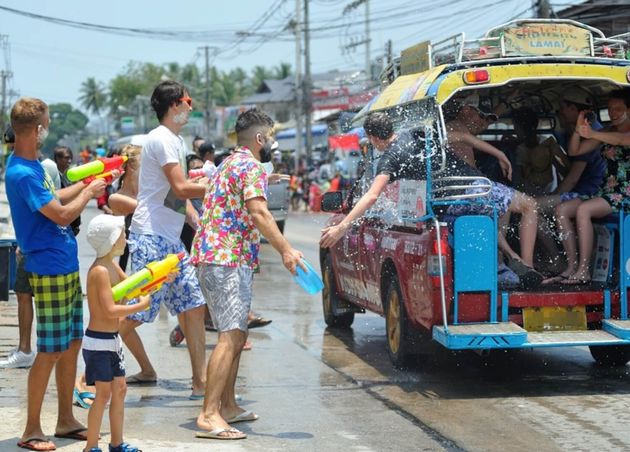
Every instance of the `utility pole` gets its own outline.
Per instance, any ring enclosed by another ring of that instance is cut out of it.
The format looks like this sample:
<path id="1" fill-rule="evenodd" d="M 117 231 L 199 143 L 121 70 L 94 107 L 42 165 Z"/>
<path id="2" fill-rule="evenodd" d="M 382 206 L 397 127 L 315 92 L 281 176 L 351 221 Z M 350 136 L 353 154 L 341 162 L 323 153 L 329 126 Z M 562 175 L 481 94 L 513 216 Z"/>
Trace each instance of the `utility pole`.
<path id="1" fill-rule="evenodd" d="M 551 7 L 548 0 L 534 0 L 534 6 L 536 10 L 536 14 L 538 18 L 543 18 L 547 19 L 550 18 L 551 12 Z"/>
<path id="2" fill-rule="evenodd" d="M 6 129 L 6 121 L 7 99 L 8 95 L 7 88 L 7 82 L 13 75 L 10 69 L 10 64 L 8 35 L 0 35 L 0 46 L 4 54 L 5 69 L 0 71 L 0 84 L 1 82 L 0 93 L 1 98 L 0 101 L 0 133 L 4 133 Z"/>
<path id="3" fill-rule="evenodd" d="M 345 6 L 342 12 L 343 15 L 347 14 L 363 4 L 365 5 L 365 37 L 361 40 L 352 42 L 342 48 L 349 50 L 357 47 L 361 45 L 365 45 L 365 66 L 366 80 L 371 81 L 371 51 L 370 46 L 371 42 L 370 33 L 370 17 L 369 0 L 353 0 L 352 2 Z"/>
<path id="4" fill-rule="evenodd" d="M 6 115 L 6 111 L 7 105 L 6 107 L 7 91 L 7 79 L 11 76 L 10 72 L 2 70 L 0 71 L 1 85 L 1 104 L 0 109 L 1 107 L 0 124 L 0 133 L 4 133 L 6 129 L 6 120 L 5 122 Z"/>
<path id="5" fill-rule="evenodd" d="M 305 139 L 307 157 L 310 157 L 312 153 L 312 133 L 311 129 L 312 123 L 312 85 L 311 74 L 310 47 L 309 2 L 311 0 L 304 0 L 304 16 L 305 58 L 304 87 L 305 126 L 306 132 L 306 141 Z"/>
<path id="6" fill-rule="evenodd" d="M 294 27 L 296 43 L 295 83 L 295 120 L 296 126 L 295 169 L 295 174 L 298 175 L 300 164 L 300 159 L 303 152 L 302 117 L 304 112 L 302 102 L 302 79 L 301 75 L 302 71 L 302 67 L 301 30 L 301 21 L 302 17 L 301 10 L 301 0 L 296 0 L 296 14 Z"/>
<path id="7" fill-rule="evenodd" d="M 369 0 L 364 0 L 365 8 L 365 49 L 366 53 L 365 58 L 365 66 L 367 81 L 372 80 L 371 68 L 370 47 L 370 41 L 371 43 L 370 34 L 370 21 L 369 4 Z"/>
<path id="8" fill-rule="evenodd" d="M 206 45 L 198 49 L 204 49 L 205 61 L 205 75 L 204 98 L 204 134 L 206 139 L 210 139 L 211 129 L 214 124 L 214 98 L 210 99 L 210 66 L 209 62 L 210 56 L 210 49 L 216 50 L 216 47 Z"/>
<path id="9" fill-rule="evenodd" d="M 391 63 L 392 61 L 392 51 L 393 53 L 392 46 L 392 40 L 388 40 L 386 43 L 385 49 L 386 57 L 386 63 L 387 65 Z"/>

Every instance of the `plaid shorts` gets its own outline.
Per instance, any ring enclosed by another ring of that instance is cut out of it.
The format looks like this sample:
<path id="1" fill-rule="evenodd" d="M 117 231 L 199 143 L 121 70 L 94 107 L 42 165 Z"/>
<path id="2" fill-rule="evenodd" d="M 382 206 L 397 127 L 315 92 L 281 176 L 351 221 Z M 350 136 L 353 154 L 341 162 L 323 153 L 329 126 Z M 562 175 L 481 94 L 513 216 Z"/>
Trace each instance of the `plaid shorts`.
<path id="1" fill-rule="evenodd" d="M 83 339 L 83 300 L 79 271 L 62 275 L 41 275 L 30 273 L 29 280 L 35 299 L 35 309 L 37 321 L 36 329 L 37 335 L 37 346 L 38 352 L 62 352 L 68 349 L 71 341 Z"/>

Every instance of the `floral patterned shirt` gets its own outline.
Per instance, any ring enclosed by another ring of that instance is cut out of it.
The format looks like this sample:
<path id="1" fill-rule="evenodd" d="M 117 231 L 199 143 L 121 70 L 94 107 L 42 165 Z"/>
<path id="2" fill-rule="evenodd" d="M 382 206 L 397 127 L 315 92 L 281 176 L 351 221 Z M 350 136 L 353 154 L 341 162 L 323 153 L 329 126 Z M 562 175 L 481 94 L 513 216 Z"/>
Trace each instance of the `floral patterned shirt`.
<path id="1" fill-rule="evenodd" d="M 267 182 L 266 174 L 262 165 L 246 147 L 236 149 L 220 166 L 210 181 L 203 203 L 204 211 L 192 246 L 191 259 L 192 265 L 210 264 L 233 267 L 243 266 L 258 270 L 259 233 L 246 206 L 247 200 L 259 197 L 266 198 Z"/>

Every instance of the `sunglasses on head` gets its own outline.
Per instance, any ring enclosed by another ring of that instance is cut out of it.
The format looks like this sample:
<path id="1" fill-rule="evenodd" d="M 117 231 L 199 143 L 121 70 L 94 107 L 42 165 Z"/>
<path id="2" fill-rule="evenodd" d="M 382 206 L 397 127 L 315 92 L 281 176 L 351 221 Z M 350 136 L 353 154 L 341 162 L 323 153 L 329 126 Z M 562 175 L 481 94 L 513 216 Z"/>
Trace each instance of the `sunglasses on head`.
<path id="1" fill-rule="evenodd" d="M 191 108 L 192 106 L 193 101 L 191 97 L 186 96 L 179 99 L 178 98 L 178 102 L 186 102 Z"/>

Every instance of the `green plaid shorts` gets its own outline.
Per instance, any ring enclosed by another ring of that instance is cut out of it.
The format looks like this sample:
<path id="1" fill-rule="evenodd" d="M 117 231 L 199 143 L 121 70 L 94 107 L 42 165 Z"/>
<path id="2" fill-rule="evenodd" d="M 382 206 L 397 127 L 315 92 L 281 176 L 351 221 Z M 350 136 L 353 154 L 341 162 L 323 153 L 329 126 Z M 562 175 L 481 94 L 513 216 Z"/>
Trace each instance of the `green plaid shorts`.
<path id="1" fill-rule="evenodd" d="M 41 275 L 30 273 L 29 280 L 35 299 L 35 309 L 37 321 L 36 331 L 37 335 L 37 346 L 38 352 L 62 352 L 68 349 L 71 341 L 83 339 L 83 305 L 82 292 L 79 271 L 62 275 Z"/>

